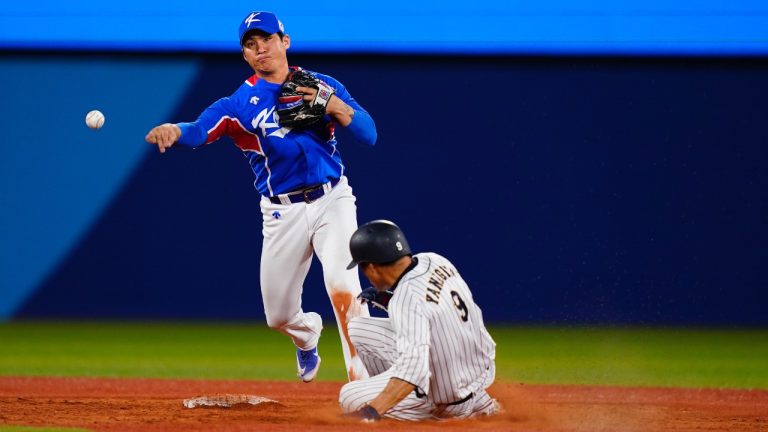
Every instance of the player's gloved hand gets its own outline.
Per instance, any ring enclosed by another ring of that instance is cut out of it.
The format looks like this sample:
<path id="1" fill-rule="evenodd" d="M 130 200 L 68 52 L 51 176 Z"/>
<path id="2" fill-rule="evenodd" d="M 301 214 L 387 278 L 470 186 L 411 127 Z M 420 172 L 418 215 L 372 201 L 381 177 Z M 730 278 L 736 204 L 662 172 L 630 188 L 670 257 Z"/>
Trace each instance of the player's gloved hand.
<path id="1" fill-rule="evenodd" d="M 381 420 L 381 415 L 374 408 L 369 405 L 365 405 L 357 411 L 347 414 L 346 417 L 360 420 L 367 423 L 370 422 L 375 422 Z"/>
<path id="2" fill-rule="evenodd" d="M 357 298 L 361 303 L 366 302 L 373 306 L 382 310 L 387 311 L 388 304 L 394 292 L 388 290 L 382 291 L 379 290 L 374 287 L 368 287 L 361 292 L 357 297 Z"/>
<path id="3" fill-rule="evenodd" d="M 334 93 L 334 89 L 306 70 L 294 70 L 289 76 L 286 82 L 282 84 L 277 109 L 278 123 L 283 127 L 303 128 L 312 125 L 325 115 L 328 103 Z M 309 88 L 316 91 L 312 99 L 307 102 L 304 98 L 306 93 L 299 90 L 300 87 Z"/>

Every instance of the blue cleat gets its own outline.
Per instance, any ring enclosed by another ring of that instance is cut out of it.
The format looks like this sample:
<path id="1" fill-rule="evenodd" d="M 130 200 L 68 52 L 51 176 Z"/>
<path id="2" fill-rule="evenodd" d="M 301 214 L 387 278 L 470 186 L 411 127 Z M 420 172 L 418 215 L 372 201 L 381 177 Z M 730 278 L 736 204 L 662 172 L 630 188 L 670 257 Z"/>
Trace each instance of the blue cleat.
<path id="1" fill-rule="evenodd" d="M 305 351 L 297 348 L 297 369 L 299 378 L 305 382 L 309 382 L 313 380 L 318 372 L 321 359 L 318 354 L 316 346 L 315 348 Z"/>

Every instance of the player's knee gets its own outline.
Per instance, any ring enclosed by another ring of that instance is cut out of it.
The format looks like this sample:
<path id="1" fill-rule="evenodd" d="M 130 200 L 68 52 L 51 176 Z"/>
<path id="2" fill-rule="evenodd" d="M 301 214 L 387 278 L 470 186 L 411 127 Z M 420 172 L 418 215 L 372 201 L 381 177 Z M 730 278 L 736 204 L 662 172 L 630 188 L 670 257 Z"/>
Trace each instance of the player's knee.
<path id="1" fill-rule="evenodd" d="M 271 329 L 279 330 L 285 327 L 290 322 L 289 317 L 282 315 L 274 315 L 266 314 L 266 318 L 267 324 Z"/>
<path id="2" fill-rule="evenodd" d="M 359 317 L 355 317 L 350 320 L 347 327 L 350 340 L 357 350 L 362 343 L 363 337 L 362 337 L 365 332 L 363 328 L 363 320 Z"/>
<path id="3" fill-rule="evenodd" d="M 350 382 L 343 386 L 339 394 L 339 403 L 343 413 L 346 414 L 356 411 L 368 402 L 368 401 L 361 399 L 358 391 L 356 391 L 357 387 L 356 382 Z"/>

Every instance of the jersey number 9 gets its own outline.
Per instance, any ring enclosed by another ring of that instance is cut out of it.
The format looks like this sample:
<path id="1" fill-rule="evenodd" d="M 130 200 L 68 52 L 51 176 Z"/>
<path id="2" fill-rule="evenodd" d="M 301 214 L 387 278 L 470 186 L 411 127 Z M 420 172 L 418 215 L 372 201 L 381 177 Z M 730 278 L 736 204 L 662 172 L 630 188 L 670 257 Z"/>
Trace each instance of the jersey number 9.
<path id="1" fill-rule="evenodd" d="M 468 310 L 466 304 L 461 297 L 456 291 L 451 291 L 450 293 L 455 306 L 459 310 L 462 321 L 467 322 L 468 320 Z"/>

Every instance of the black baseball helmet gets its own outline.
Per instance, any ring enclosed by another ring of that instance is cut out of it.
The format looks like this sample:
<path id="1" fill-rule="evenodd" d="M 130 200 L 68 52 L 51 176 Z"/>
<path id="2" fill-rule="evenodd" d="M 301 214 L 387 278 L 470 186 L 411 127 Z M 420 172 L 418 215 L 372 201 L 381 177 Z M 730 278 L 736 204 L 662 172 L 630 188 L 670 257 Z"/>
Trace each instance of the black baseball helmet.
<path id="1" fill-rule="evenodd" d="M 386 220 L 374 220 L 361 226 L 355 231 L 350 240 L 350 249 L 353 260 L 347 267 L 348 270 L 360 263 L 368 262 L 382 264 L 393 262 L 399 258 L 405 256 L 412 254 L 408 243 L 403 233 L 397 225 L 390 221 Z"/>

